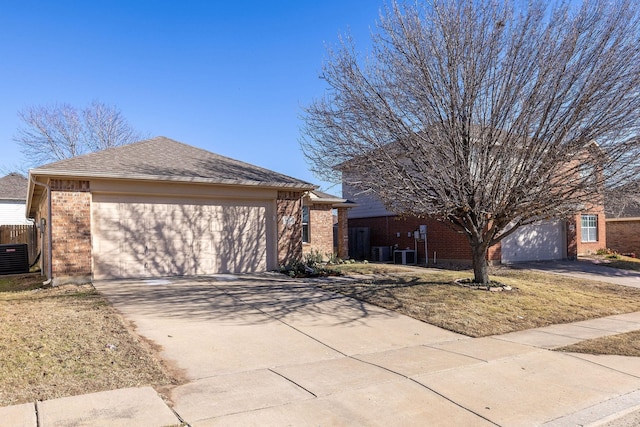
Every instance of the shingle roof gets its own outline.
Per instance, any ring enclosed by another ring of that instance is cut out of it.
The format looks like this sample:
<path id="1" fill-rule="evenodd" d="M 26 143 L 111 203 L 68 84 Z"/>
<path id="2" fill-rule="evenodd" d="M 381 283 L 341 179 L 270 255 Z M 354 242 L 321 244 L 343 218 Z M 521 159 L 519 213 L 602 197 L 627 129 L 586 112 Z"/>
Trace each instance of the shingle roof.
<path id="1" fill-rule="evenodd" d="M 26 200 L 28 187 L 26 178 L 18 173 L 10 173 L 10 174 L 0 179 L 0 200 Z"/>
<path id="2" fill-rule="evenodd" d="M 316 190 L 311 190 L 307 194 L 311 202 L 321 204 L 329 204 L 335 207 L 356 207 L 357 205 L 352 201 L 342 198 L 337 197 L 327 193 Z"/>
<path id="3" fill-rule="evenodd" d="M 34 175 L 40 175 L 113 178 L 213 183 L 220 184 L 255 185 L 307 189 L 316 188 L 312 184 L 266 169 L 223 156 L 161 136 L 150 139 L 72 158 L 45 165 L 30 171 Z"/>
<path id="4" fill-rule="evenodd" d="M 638 218 L 640 218 L 640 206 L 634 205 L 629 205 L 617 210 L 607 209 L 606 216 L 609 219 Z"/>
<path id="5" fill-rule="evenodd" d="M 628 182 L 623 185 L 610 189 L 605 192 L 605 211 L 607 219 L 640 218 L 640 180 L 636 180 Z"/>

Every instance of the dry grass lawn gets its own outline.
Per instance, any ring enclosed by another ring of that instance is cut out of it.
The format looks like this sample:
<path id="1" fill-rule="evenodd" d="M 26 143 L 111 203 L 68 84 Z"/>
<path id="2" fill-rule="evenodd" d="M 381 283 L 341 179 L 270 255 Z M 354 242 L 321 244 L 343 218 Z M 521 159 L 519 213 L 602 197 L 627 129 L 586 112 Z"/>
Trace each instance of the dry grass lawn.
<path id="1" fill-rule="evenodd" d="M 125 387 L 151 385 L 158 389 L 181 382 L 180 373 L 157 358 L 157 349 L 130 332 L 128 325 L 91 285 L 40 289 L 43 277 L 28 275 L 0 279 L 0 406 Z M 473 337 L 478 337 L 640 310 L 640 289 L 598 283 L 523 270 L 493 269 L 491 279 L 514 287 L 512 291 L 494 292 L 476 290 L 451 284 L 456 279 L 470 277 L 470 271 L 425 269 L 379 264 L 346 264 L 335 268 L 362 279 L 353 284 L 326 283 L 322 287 L 377 305 L 394 310 L 432 324 Z M 577 344 L 564 350 L 594 353 L 607 351 L 619 354 L 640 356 L 640 331 Z"/>
<path id="2" fill-rule="evenodd" d="M 610 267 L 629 270 L 640 271 L 640 259 L 621 255 L 613 254 L 609 255 L 592 255 L 585 257 L 596 261 L 597 262 Z"/>
<path id="3" fill-rule="evenodd" d="M 559 351 L 593 354 L 631 356 L 640 357 L 640 330 L 627 333 L 621 334 L 594 339 L 584 341 L 557 349 Z"/>
<path id="4" fill-rule="evenodd" d="M 154 356 L 155 352 L 151 346 L 130 333 L 124 321 L 97 291 L 90 285 L 79 286 L 69 285 L 57 288 L 30 290 L 42 283 L 43 278 L 29 276 L 25 279 L 3 279 L 0 284 L 4 292 L 0 293 L 0 395 L 0 406 L 8 405 L 126 387 L 152 385 L 159 388 L 179 381 L 178 376 Z M 16 288 L 18 292 L 6 292 Z"/>
<path id="5" fill-rule="evenodd" d="M 473 337 L 478 337 L 505 333 L 556 324 L 565 323 L 629 312 L 640 311 L 640 289 L 600 283 L 525 270 L 513 270 L 506 268 L 493 269 L 491 279 L 513 287 L 513 291 L 493 292 L 471 289 L 452 284 L 454 280 L 471 276 L 471 271 L 457 271 L 413 268 L 405 269 L 405 273 L 391 273 L 379 276 L 373 281 L 369 276 L 354 284 L 326 284 L 321 287 L 402 313 L 437 326 Z M 352 265 L 340 265 L 339 269 L 345 274 L 353 274 Z M 360 274 L 368 273 L 366 266 L 358 265 L 355 270 Z M 397 272 L 398 266 L 391 266 Z M 381 265 L 376 265 L 380 273 Z"/>
<path id="6" fill-rule="evenodd" d="M 614 355 L 629 356 L 640 357 L 640 331 L 632 331 L 632 332 L 583 341 L 572 345 L 557 349 L 559 351 L 575 352 L 591 354 Z M 589 257 L 611 267 L 630 270 L 640 271 L 640 259 L 618 255 L 593 255 Z"/>

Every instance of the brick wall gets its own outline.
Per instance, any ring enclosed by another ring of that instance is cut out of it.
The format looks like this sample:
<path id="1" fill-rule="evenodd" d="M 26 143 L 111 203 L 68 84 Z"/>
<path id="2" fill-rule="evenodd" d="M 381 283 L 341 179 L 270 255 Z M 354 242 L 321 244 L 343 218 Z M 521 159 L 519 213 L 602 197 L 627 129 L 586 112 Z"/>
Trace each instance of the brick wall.
<path id="1" fill-rule="evenodd" d="M 59 281 L 66 277 L 91 278 L 92 255 L 91 248 L 91 195 L 88 181 L 51 180 L 51 209 L 52 245 L 52 272 L 54 280 Z"/>
<path id="2" fill-rule="evenodd" d="M 285 265 L 302 258 L 302 192 L 288 191 L 279 191 L 277 198 L 278 248 L 278 264 Z"/>
<path id="3" fill-rule="evenodd" d="M 370 246 L 395 246 L 399 249 L 415 249 L 416 243 L 412 233 L 423 224 L 427 225 L 427 249 L 430 264 L 432 265 L 435 251 L 436 260 L 440 262 L 467 262 L 471 260 L 471 250 L 467 237 L 463 234 L 455 231 L 443 223 L 437 220 L 412 217 L 384 216 L 384 217 L 349 219 L 349 227 L 370 227 Z M 424 241 L 420 239 L 417 243 L 419 263 L 425 264 L 425 248 Z M 499 246 L 491 249 L 489 259 L 500 258 Z"/>
<path id="4" fill-rule="evenodd" d="M 575 216 L 576 244 L 576 251 L 577 255 L 586 255 L 596 253 L 598 250 L 607 248 L 606 228 L 607 227 L 604 210 L 604 206 L 594 206 Z M 593 242 L 582 242 L 581 217 L 582 214 L 590 214 L 597 215 L 597 241 Z"/>
<path id="5" fill-rule="evenodd" d="M 622 254 L 634 254 L 638 257 L 640 257 L 640 218 L 622 220 L 620 219 L 606 221 L 606 238 L 608 247 Z"/>
<path id="6" fill-rule="evenodd" d="M 346 259 L 349 257 L 348 250 L 349 246 L 348 233 L 348 218 L 347 216 L 348 212 L 348 208 L 338 208 L 337 241 L 337 256 L 342 259 Z"/>
<path id="7" fill-rule="evenodd" d="M 309 243 L 303 243 L 303 253 L 306 254 L 318 251 L 323 257 L 327 261 L 334 251 L 333 240 L 333 215 L 331 205 L 322 204 L 322 205 L 317 204 L 315 205 L 309 205 Z"/>

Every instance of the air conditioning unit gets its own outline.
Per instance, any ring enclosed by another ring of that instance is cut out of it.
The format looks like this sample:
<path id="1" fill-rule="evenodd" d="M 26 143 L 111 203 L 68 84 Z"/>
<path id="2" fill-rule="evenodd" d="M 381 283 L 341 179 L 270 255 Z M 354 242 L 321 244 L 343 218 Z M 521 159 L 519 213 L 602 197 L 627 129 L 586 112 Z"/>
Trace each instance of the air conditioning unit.
<path id="1" fill-rule="evenodd" d="M 27 244 L 4 244 L 0 246 L 0 274 L 20 274 L 29 272 L 28 248 Z"/>
<path id="2" fill-rule="evenodd" d="M 372 247 L 372 261 L 377 262 L 385 262 L 390 260 L 391 258 L 391 251 L 390 247 L 386 246 L 376 246 Z"/>
<path id="3" fill-rule="evenodd" d="M 416 258 L 414 250 L 395 250 L 394 253 L 394 264 L 401 264 L 405 265 L 410 264 L 416 264 Z"/>

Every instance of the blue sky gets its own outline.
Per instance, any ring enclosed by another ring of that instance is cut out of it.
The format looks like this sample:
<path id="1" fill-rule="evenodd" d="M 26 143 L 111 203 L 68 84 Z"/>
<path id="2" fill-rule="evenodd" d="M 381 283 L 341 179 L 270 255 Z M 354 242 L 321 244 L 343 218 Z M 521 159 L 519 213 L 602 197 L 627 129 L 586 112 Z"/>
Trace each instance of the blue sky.
<path id="1" fill-rule="evenodd" d="M 95 99 L 118 107 L 135 128 L 150 136 L 162 135 L 205 149 L 328 187 L 311 174 L 299 146 L 302 108 L 324 93 L 326 87 L 318 77 L 326 54 L 326 44 L 337 44 L 339 34 L 350 31 L 359 46 L 365 48 L 383 2 L 374 0 L 219 1 L 21 1 L 4 1 L 0 8 L 0 172 L 20 169 L 23 157 L 13 138 L 20 124 L 16 111 L 28 106 L 67 102 L 81 109 Z M 328 188 L 331 193 L 340 195 L 340 187 Z"/>

